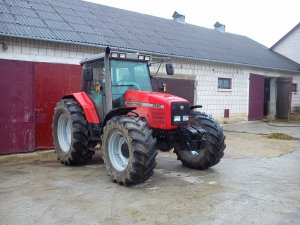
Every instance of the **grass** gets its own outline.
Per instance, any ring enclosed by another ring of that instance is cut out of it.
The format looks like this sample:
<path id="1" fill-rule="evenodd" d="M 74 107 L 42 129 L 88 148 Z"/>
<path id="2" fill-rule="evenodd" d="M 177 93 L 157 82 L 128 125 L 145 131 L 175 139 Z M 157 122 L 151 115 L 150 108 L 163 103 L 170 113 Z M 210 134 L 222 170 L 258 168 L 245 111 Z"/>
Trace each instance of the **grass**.
<path id="1" fill-rule="evenodd" d="M 266 137 L 270 139 L 286 140 L 295 140 L 297 139 L 287 134 L 281 133 L 272 133 Z"/>
<path id="2" fill-rule="evenodd" d="M 294 121 L 300 121 L 300 112 L 295 112 L 291 114 L 291 120 Z"/>

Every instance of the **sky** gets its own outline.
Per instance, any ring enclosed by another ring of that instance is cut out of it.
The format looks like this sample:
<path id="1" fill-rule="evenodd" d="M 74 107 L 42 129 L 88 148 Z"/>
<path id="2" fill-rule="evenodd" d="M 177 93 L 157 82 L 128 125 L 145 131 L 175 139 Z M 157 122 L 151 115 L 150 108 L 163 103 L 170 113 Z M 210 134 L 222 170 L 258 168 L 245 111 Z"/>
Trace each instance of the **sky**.
<path id="1" fill-rule="evenodd" d="M 213 25 L 218 21 L 226 26 L 226 32 L 233 33 L 246 36 L 268 47 L 270 47 L 300 22 L 300 5 L 299 0 L 226 0 L 173 0 L 169 1 L 157 0 L 150 0 L 146 1 L 138 0 L 85 0 L 87 1 L 109 6 L 164 18 L 171 19 L 174 12 L 175 11 L 185 16 L 186 23 L 208 28 L 213 28 Z"/>

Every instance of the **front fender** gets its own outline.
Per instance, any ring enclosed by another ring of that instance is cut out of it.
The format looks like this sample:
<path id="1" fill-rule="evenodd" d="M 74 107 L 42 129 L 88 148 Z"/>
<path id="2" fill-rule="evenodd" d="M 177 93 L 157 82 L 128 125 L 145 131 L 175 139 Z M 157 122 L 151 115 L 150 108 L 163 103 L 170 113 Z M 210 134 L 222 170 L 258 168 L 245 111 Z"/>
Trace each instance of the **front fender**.
<path id="1" fill-rule="evenodd" d="M 64 96 L 63 99 L 72 97 L 76 99 L 83 109 L 86 117 L 87 122 L 99 124 L 100 122 L 99 118 L 97 114 L 96 109 L 93 102 L 85 92 L 79 92 L 77 93 L 73 93 L 69 95 Z"/>

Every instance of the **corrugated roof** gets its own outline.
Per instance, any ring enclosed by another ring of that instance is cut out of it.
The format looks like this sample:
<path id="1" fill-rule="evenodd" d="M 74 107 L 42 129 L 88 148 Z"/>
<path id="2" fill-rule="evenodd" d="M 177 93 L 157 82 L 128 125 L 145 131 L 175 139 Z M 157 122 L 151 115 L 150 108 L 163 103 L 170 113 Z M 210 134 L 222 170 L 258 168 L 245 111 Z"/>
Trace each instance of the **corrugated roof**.
<path id="1" fill-rule="evenodd" d="M 264 46 L 244 36 L 228 33 L 222 33 L 215 30 L 188 24 L 179 23 L 175 21 L 119 9 L 78 0 L 0 0 L 0 34 L 2 35 L 52 41 L 98 46 L 109 46 L 115 48 L 137 51 L 143 51 L 152 54 L 166 55 L 170 56 L 220 62 L 291 71 L 299 71 L 300 65 L 276 53 Z"/>

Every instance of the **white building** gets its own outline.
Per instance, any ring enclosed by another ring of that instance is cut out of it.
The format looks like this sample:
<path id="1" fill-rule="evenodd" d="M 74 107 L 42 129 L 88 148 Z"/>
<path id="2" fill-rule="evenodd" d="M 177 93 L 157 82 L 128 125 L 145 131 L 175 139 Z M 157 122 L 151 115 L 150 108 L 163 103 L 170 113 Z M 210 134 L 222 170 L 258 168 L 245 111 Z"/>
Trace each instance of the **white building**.
<path id="1" fill-rule="evenodd" d="M 188 98 L 194 104 L 203 105 L 203 110 L 222 121 L 231 120 L 252 120 L 277 117 L 288 118 L 292 109 L 296 110 L 300 105 L 299 91 L 293 92 L 292 96 L 290 90 L 291 82 L 300 86 L 300 64 L 293 61 L 276 53 L 277 49 L 269 49 L 247 37 L 225 32 L 225 26 L 219 23 L 215 23 L 215 29 L 209 29 L 185 23 L 184 16 L 174 12 L 174 18 L 170 20 L 86 2 L 79 0 L 15 0 L 0 1 L 0 42 L 3 46 L 0 50 L 0 75 L 5 78 L 7 82 L 1 81 L 0 88 L 5 96 L 5 102 L 9 107 L 0 109 L 0 115 L 13 115 L 19 118 L 18 122 L 24 131 L 22 135 L 27 135 L 24 142 L 20 143 L 20 149 L 27 149 L 24 145 L 35 148 L 52 146 L 51 133 L 51 124 L 53 109 L 57 100 L 65 93 L 79 89 L 80 77 L 80 70 L 79 61 L 84 57 L 101 52 L 106 45 L 119 51 L 142 52 L 156 56 L 164 56 L 171 57 L 175 70 L 175 76 L 167 77 L 162 66 L 158 73 L 159 77 L 169 82 L 168 90 L 172 93 Z M 10 120 L 2 119 L 0 125 L 3 140 L 14 140 L 8 135 L 15 130 Z M 157 73 L 158 66 L 154 65 L 150 68 L 153 74 Z M 4 149 L 17 144 L 10 142 Z M 12 132 L 5 132 L 3 126 Z M 16 98 L 15 93 L 20 93 Z M 21 80 L 27 78 L 26 82 Z M 27 99 L 33 98 L 31 102 Z"/>
<path id="2" fill-rule="evenodd" d="M 294 61 L 298 63 L 300 63 L 300 23 L 299 23 L 285 35 L 271 47 L 272 50 Z M 299 77 L 294 77 L 292 85 L 292 111 L 300 111 L 299 103 L 300 99 L 299 84 Z"/>

